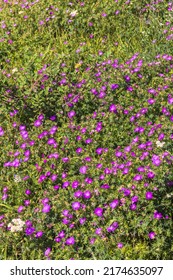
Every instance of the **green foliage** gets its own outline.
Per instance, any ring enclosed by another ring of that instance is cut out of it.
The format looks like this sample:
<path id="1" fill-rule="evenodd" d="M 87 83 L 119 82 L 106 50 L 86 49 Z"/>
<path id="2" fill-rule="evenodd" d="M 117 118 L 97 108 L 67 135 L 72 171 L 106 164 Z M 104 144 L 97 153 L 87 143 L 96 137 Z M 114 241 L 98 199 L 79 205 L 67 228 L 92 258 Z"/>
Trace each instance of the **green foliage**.
<path id="1" fill-rule="evenodd" d="M 172 93 L 172 42 L 171 9 L 168 0 L 148 5 L 148 1 L 94 1 L 88 0 L 83 3 L 72 1 L 41 0 L 25 7 L 23 0 L 17 4 L 1 2 L 0 45 L 0 134 L 4 130 L 4 135 L 0 136 L 0 190 L 2 197 L 0 204 L 0 259 L 46 259 L 44 253 L 47 248 L 51 248 L 50 258 L 55 260 L 80 259 L 120 259 L 124 260 L 147 259 L 172 259 L 173 253 L 172 239 L 173 225 L 172 199 L 173 195 L 171 182 L 173 181 L 172 162 L 173 149 L 172 140 L 173 126 L 170 118 L 173 114 L 172 103 L 168 101 L 168 95 Z M 21 231 L 14 232 L 10 230 L 9 223 L 18 218 L 25 222 L 30 220 L 35 230 L 33 234 L 27 235 L 25 225 Z M 79 182 L 79 188 L 83 193 L 87 188 L 92 194 L 91 199 L 74 198 L 75 190 L 71 187 L 74 180 Z M 69 223 L 63 224 L 63 210 L 68 210 L 72 216 Z M 44 198 L 49 198 L 50 210 L 47 214 L 42 212 Z M 72 204 L 75 200 L 85 205 L 77 211 L 72 210 Z M 75 245 L 66 246 L 65 239 L 71 236 L 75 236 Z M 102 218 L 95 215 L 94 210 L 98 207 L 104 208 L 104 214 Z M 54 182 L 49 175 L 42 181 L 39 177 L 48 173 L 59 175 Z M 132 212 L 131 207 L 133 196 L 138 196 L 137 208 Z M 62 230 L 67 234 L 61 242 L 54 240 Z M 118 227 L 114 233 L 107 230 L 113 222 L 118 222 Z M 159 165 L 152 164 L 152 155 L 158 155 L 161 161 Z M 161 133 L 165 134 L 163 147 L 156 144 Z M 119 206 L 112 210 L 109 204 L 115 199 L 119 200 Z M 152 149 L 146 148 L 139 148 L 139 145 L 152 141 Z M 79 170 L 82 165 L 88 165 L 87 174 L 80 174 Z M 15 158 L 21 162 L 16 166 L 4 166 L 5 163 L 14 162 Z M 46 144 L 49 138 L 54 138 L 58 146 Z M 150 201 L 145 198 L 147 191 L 152 192 L 154 197 Z M 35 126 L 34 122 L 43 115 L 43 120 L 40 126 Z M 143 175 L 143 180 L 135 181 L 134 176 L 139 173 Z M 21 132 L 23 124 L 29 135 L 24 137 Z M 156 175 L 153 179 L 146 176 L 150 170 Z M 119 158 L 114 155 L 119 150 L 125 154 Z M 153 218 L 156 211 L 162 214 L 162 218 Z M 116 112 L 111 112 L 110 108 L 112 104 L 116 104 Z M 36 239 L 35 232 L 43 232 L 43 236 Z M 130 190 L 130 195 L 124 195 L 123 188 Z M 136 170 L 142 166 L 146 167 L 144 173 Z M 96 152 L 97 148 L 107 149 L 100 154 Z M 170 111 L 167 115 L 161 111 L 165 107 Z M 102 184 L 109 184 L 109 189 L 101 188 Z M 97 228 L 102 228 L 102 234 L 96 234 Z M 153 239 L 148 236 L 152 231 L 156 234 Z M 152 105 L 147 101 L 151 98 L 156 101 Z M 53 126 L 57 126 L 57 131 L 50 133 Z M 67 181 L 71 184 L 67 188 L 62 185 Z M 71 111 L 75 112 L 75 117 L 68 117 Z M 86 178 L 92 178 L 92 183 L 86 183 Z M 123 173 L 124 167 L 128 167 L 127 175 Z M 130 76 L 130 83 L 125 80 L 125 76 Z M 76 148 L 83 148 L 81 153 L 76 152 Z M 146 113 L 140 113 L 143 108 L 147 108 Z M 25 150 L 29 150 L 30 156 L 24 154 Z M 24 209 L 20 212 L 18 207 L 24 205 Z M 136 131 L 140 127 L 144 128 L 143 132 Z M 130 145 L 131 151 L 123 152 Z M 87 218 L 83 225 L 80 218 Z M 50 156 L 58 152 L 58 158 Z M 142 159 L 144 150 L 148 155 Z M 117 169 L 116 164 L 125 166 Z M 27 195 L 25 190 L 30 190 L 31 194 Z M 102 127 L 97 130 L 99 121 Z M 82 140 L 76 140 L 80 134 Z M 98 96 L 105 91 L 105 96 Z M 133 141 L 138 136 L 138 143 Z M 67 178 L 61 177 L 66 172 Z M 85 142 L 91 138 L 92 143 Z M 101 163 L 102 168 L 95 167 Z M 154 89 L 154 94 L 148 91 Z M 68 157 L 68 162 L 62 160 Z M 3 191 L 6 186 L 9 191 Z M 123 248 L 117 247 L 122 243 Z M 99 178 L 104 174 L 104 179 Z"/>

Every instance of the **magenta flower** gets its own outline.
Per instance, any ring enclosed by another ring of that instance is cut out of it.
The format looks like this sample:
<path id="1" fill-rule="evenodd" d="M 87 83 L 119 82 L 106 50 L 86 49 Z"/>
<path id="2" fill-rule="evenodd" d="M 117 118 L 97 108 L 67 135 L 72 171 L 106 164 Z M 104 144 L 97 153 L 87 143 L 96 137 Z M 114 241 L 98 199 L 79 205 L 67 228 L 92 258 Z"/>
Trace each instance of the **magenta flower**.
<path id="1" fill-rule="evenodd" d="M 112 90 L 118 89 L 119 87 L 119 85 L 117 84 L 112 84 L 111 87 Z"/>
<path id="2" fill-rule="evenodd" d="M 100 180 L 104 180 L 105 177 L 104 174 L 101 174 L 99 178 Z"/>
<path id="3" fill-rule="evenodd" d="M 31 192 L 28 188 L 25 192 L 26 195 L 30 195 L 31 193 Z"/>
<path id="4" fill-rule="evenodd" d="M 32 227 L 32 222 L 30 220 L 26 220 L 25 225 L 28 227 Z"/>
<path id="5" fill-rule="evenodd" d="M 130 82 L 131 79 L 130 76 L 126 75 L 125 77 L 124 75 L 124 78 L 126 82 Z"/>
<path id="6" fill-rule="evenodd" d="M 79 170 L 80 173 L 82 174 L 86 174 L 87 170 L 87 166 L 81 166 Z"/>
<path id="7" fill-rule="evenodd" d="M 62 188 L 67 188 L 70 184 L 70 182 L 69 181 L 65 181 L 64 183 L 63 181 Z"/>
<path id="8" fill-rule="evenodd" d="M 124 246 L 122 243 L 118 243 L 117 247 L 120 249 Z"/>
<path id="9" fill-rule="evenodd" d="M 67 238 L 65 243 L 67 244 L 65 245 L 71 246 L 69 245 L 74 245 L 75 243 L 75 239 L 72 235 L 72 237 Z"/>
<path id="10" fill-rule="evenodd" d="M 36 238 L 39 238 L 43 236 L 43 232 L 42 231 L 38 231 L 36 234 Z"/>
<path id="11" fill-rule="evenodd" d="M 79 208 L 81 207 L 80 202 L 76 202 L 78 201 L 74 202 L 73 201 L 72 206 L 73 210 L 77 211 L 77 210 L 81 209 Z"/>
<path id="12" fill-rule="evenodd" d="M 0 128 L 0 136 L 3 136 L 4 134 L 3 128 L 1 126 Z"/>
<path id="13" fill-rule="evenodd" d="M 101 169 L 103 165 L 100 163 L 96 165 L 96 168 L 100 169 L 100 167 Z"/>
<path id="14" fill-rule="evenodd" d="M 153 179 L 155 176 L 155 174 L 151 171 L 149 172 L 148 172 L 147 176 L 149 179 Z"/>
<path id="15" fill-rule="evenodd" d="M 71 110 L 73 111 L 68 112 L 68 116 L 69 118 L 73 118 L 76 114 L 75 111 Z"/>
<path id="16" fill-rule="evenodd" d="M 131 86 L 129 86 L 125 89 L 128 91 L 132 92 L 133 91 L 133 87 Z"/>
<path id="17" fill-rule="evenodd" d="M 151 200 L 153 197 L 153 193 L 151 192 L 146 192 L 146 195 L 145 196 L 147 200 Z"/>
<path id="18" fill-rule="evenodd" d="M 129 151 L 130 153 L 131 148 L 132 147 L 128 146 L 124 148 L 124 151 L 128 153 Z"/>
<path id="19" fill-rule="evenodd" d="M 117 222 L 112 223 L 108 228 L 107 226 L 107 230 L 110 234 L 110 232 L 114 232 L 119 226 Z"/>
<path id="20" fill-rule="evenodd" d="M 19 206 L 17 211 L 19 212 L 17 213 L 21 213 L 24 209 L 24 206 L 20 205 L 22 206 Z"/>
<path id="21" fill-rule="evenodd" d="M 115 154 L 116 157 L 121 157 L 122 156 L 122 152 L 120 151 L 116 151 Z"/>
<path id="22" fill-rule="evenodd" d="M 117 229 L 119 226 L 118 222 L 113 222 L 112 225 L 114 228 L 115 229 Z"/>
<path id="23" fill-rule="evenodd" d="M 114 227 L 112 225 L 106 228 L 106 229 L 110 234 L 110 232 L 114 232 Z"/>
<path id="24" fill-rule="evenodd" d="M 90 138 L 89 138 L 85 140 L 85 143 L 88 144 L 92 143 L 93 140 Z"/>
<path id="25" fill-rule="evenodd" d="M 170 94 L 168 97 L 168 102 L 169 104 L 173 104 L 173 98 Z"/>
<path id="26" fill-rule="evenodd" d="M 154 218 L 157 219 L 158 219 L 158 220 L 163 218 L 162 214 L 156 211 L 154 214 Z"/>
<path id="27" fill-rule="evenodd" d="M 164 133 L 161 133 L 160 135 L 159 133 L 158 140 L 161 141 L 164 139 L 165 136 Z"/>
<path id="28" fill-rule="evenodd" d="M 79 190 L 75 192 L 74 195 L 75 198 L 79 198 L 82 197 L 83 193 L 83 192 Z"/>
<path id="29" fill-rule="evenodd" d="M 157 100 L 151 98 L 146 101 L 151 105 L 155 103 L 156 101 Z"/>
<path id="30" fill-rule="evenodd" d="M 105 168 L 104 173 L 107 174 L 111 174 L 112 172 L 112 170 L 108 168 Z"/>
<path id="31" fill-rule="evenodd" d="M 49 138 L 47 142 L 48 145 L 52 145 L 56 144 L 56 142 L 54 138 Z"/>
<path id="32" fill-rule="evenodd" d="M 90 244 L 94 244 L 96 240 L 96 238 L 90 238 L 90 242 L 89 240 Z"/>
<path id="33" fill-rule="evenodd" d="M 88 157 L 84 158 L 84 160 L 89 162 L 93 159 L 91 157 Z"/>
<path id="34" fill-rule="evenodd" d="M 154 239 L 156 235 L 156 233 L 154 232 L 150 232 L 148 235 L 150 239 Z"/>
<path id="35" fill-rule="evenodd" d="M 84 199 L 90 199 L 91 197 L 91 192 L 88 190 L 86 190 L 83 194 Z"/>
<path id="36" fill-rule="evenodd" d="M 49 177 L 51 174 L 50 170 L 49 172 L 48 170 L 45 174 L 46 177 Z"/>
<path id="37" fill-rule="evenodd" d="M 136 174 L 134 178 L 132 179 L 136 181 L 141 181 L 143 178 L 144 177 L 140 174 Z"/>
<path id="38" fill-rule="evenodd" d="M 51 252 L 51 248 L 49 247 L 45 250 L 44 255 L 44 256 L 49 257 L 49 256 Z"/>
<path id="39" fill-rule="evenodd" d="M 42 204 L 44 205 L 48 203 L 49 202 L 49 198 L 45 197 L 47 198 L 42 199 Z"/>
<path id="40" fill-rule="evenodd" d="M 42 124 L 41 120 L 37 119 L 34 123 L 34 126 L 37 127 L 41 126 Z"/>
<path id="41" fill-rule="evenodd" d="M 6 187 L 3 188 L 3 193 L 4 193 L 8 192 L 8 188 Z"/>
<path id="42" fill-rule="evenodd" d="M 50 117 L 50 120 L 55 121 L 57 117 L 55 116 L 57 115 L 54 115 Z"/>
<path id="43" fill-rule="evenodd" d="M 33 227 L 27 227 L 25 231 L 26 235 L 31 235 L 35 232 L 35 228 Z"/>
<path id="44" fill-rule="evenodd" d="M 62 161 L 65 163 L 69 162 L 69 158 L 67 157 L 63 158 L 62 157 Z"/>
<path id="45" fill-rule="evenodd" d="M 161 164 L 161 160 L 160 160 L 159 156 L 155 155 L 152 156 L 152 161 L 153 165 L 158 166 Z"/>
<path id="46" fill-rule="evenodd" d="M 145 172 L 145 168 L 143 166 L 139 166 L 137 169 L 138 172 Z"/>
<path id="47" fill-rule="evenodd" d="M 102 154 L 103 149 L 101 148 L 97 148 L 96 151 L 97 154 L 100 155 Z"/>
<path id="48" fill-rule="evenodd" d="M 53 135 L 57 130 L 58 129 L 57 126 L 54 126 L 50 128 L 49 133 L 49 134 Z"/>
<path id="49" fill-rule="evenodd" d="M 85 217 L 81 218 L 80 217 L 79 221 L 82 226 L 85 222 L 86 220 L 86 218 Z"/>
<path id="50" fill-rule="evenodd" d="M 67 209 L 64 209 L 62 212 L 62 213 L 66 218 L 68 216 L 69 212 Z"/>
<path id="51" fill-rule="evenodd" d="M 117 111 L 117 109 L 115 104 L 111 104 L 109 108 L 109 111 L 112 112 L 116 113 Z"/>
<path id="52" fill-rule="evenodd" d="M 55 185 L 54 188 L 54 190 L 56 190 L 60 189 L 60 186 L 59 185 Z"/>
<path id="53" fill-rule="evenodd" d="M 87 184 L 91 184 L 93 181 L 93 179 L 91 178 L 86 178 L 85 181 Z"/>
<path id="54" fill-rule="evenodd" d="M 107 184 L 104 184 L 100 186 L 102 189 L 109 189 L 111 187 Z"/>
<path id="55" fill-rule="evenodd" d="M 64 230 L 60 232 L 59 231 L 58 237 L 62 238 L 61 239 L 65 237 L 65 235 L 66 235 Z"/>
<path id="56" fill-rule="evenodd" d="M 46 176 L 43 174 L 39 177 L 38 182 L 41 183 L 46 179 Z"/>
<path id="57" fill-rule="evenodd" d="M 60 237 L 55 237 L 54 241 L 58 243 L 62 240 L 61 239 Z"/>
<path id="58" fill-rule="evenodd" d="M 61 220 L 63 221 L 61 222 L 65 225 L 68 225 L 70 222 L 71 221 L 65 218 Z"/>
<path id="59" fill-rule="evenodd" d="M 96 216 L 101 217 L 102 217 L 103 213 L 103 209 L 99 207 L 97 208 L 95 208 L 94 213 Z"/>
<path id="60" fill-rule="evenodd" d="M 135 211 L 137 207 L 138 206 L 134 203 L 133 202 L 130 206 L 130 209 L 133 211 Z"/>
<path id="61" fill-rule="evenodd" d="M 75 189 L 79 186 L 79 181 L 73 181 L 72 184 L 72 188 Z"/>
<path id="62" fill-rule="evenodd" d="M 43 25 L 44 23 L 44 21 L 42 20 L 38 22 L 40 23 L 38 24 Z"/>
<path id="63" fill-rule="evenodd" d="M 67 173 L 64 173 L 63 171 L 62 175 L 62 179 L 65 179 L 67 177 Z"/>
<path id="64" fill-rule="evenodd" d="M 138 196 L 135 196 L 131 197 L 132 204 L 133 204 L 137 202 L 138 202 L 139 199 Z"/>
<path id="65" fill-rule="evenodd" d="M 2 200 L 5 201 L 8 197 L 8 196 L 5 192 L 2 197 Z M 19 208 L 18 207 L 18 209 L 19 209 Z M 19 213 L 19 210 L 18 211 Z"/>
<path id="66" fill-rule="evenodd" d="M 123 189 L 124 194 L 125 196 L 129 196 L 131 193 L 132 192 L 128 189 Z"/>
<path id="67" fill-rule="evenodd" d="M 95 234 L 100 235 L 101 235 L 102 231 L 102 228 L 98 228 L 95 230 Z"/>
<path id="68" fill-rule="evenodd" d="M 124 175 L 128 174 L 129 170 L 130 169 L 126 167 L 127 168 L 123 168 L 125 169 L 122 171 L 123 176 Z"/>
<path id="69" fill-rule="evenodd" d="M 42 209 L 43 214 L 44 213 L 46 213 L 50 212 L 51 206 L 49 204 L 45 204 Z"/>
<path id="70" fill-rule="evenodd" d="M 79 141 L 83 138 L 79 135 L 77 136 L 76 137 L 76 141 Z"/>
<path id="71" fill-rule="evenodd" d="M 25 206 L 29 206 L 30 204 L 30 200 L 24 200 L 24 202 Z"/>
<path id="72" fill-rule="evenodd" d="M 112 201 L 109 205 L 112 209 L 116 208 L 119 204 L 119 200 L 117 199 L 116 199 Z"/>
<path id="73" fill-rule="evenodd" d="M 79 154 L 81 153 L 83 149 L 80 147 L 79 146 L 76 150 L 76 153 Z"/>

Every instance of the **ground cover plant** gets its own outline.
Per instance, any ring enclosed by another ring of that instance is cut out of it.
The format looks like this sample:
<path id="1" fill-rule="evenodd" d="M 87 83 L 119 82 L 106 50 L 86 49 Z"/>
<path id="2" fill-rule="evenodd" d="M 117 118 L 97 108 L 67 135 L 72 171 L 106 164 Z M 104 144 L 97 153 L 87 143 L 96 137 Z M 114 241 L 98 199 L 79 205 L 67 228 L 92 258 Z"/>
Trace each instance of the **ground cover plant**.
<path id="1" fill-rule="evenodd" d="M 32 260 L 39 259 L 65 260 L 114 259 L 173 259 L 172 235 L 173 231 L 173 213 L 172 209 L 173 195 L 173 71 L 173 3 L 169 1 L 141 1 L 135 0 L 123 1 L 117 0 L 93 1 L 58 1 L 54 0 L 18 1 L 2 0 L 0 4 L 0 190 L 1 194 L 0 209 L 0 259 Z"/>

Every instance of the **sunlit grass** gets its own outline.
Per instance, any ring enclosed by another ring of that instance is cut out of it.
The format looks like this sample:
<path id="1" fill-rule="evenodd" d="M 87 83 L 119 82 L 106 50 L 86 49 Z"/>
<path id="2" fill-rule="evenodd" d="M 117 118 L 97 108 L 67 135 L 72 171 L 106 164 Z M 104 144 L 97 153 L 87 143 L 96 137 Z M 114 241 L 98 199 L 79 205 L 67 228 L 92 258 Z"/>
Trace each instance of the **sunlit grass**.
<path id="1" fill-rule="evenodd" d="M 168 1 L 160 1 L 154 2 L 133 0 L 129 1 L 68 1 L 42 0 L 33 2 L 32 1 L 0 1 L 0 116 L 0 188 L 2 199 L 0 203 L 0 259 L 92 259 L 172 259 L 173 251 L 171 237 L 173 232 L 171 199 L 172 195 L 172 128 L 173 114 L 172 79 L 173 73 L 172 24 L 172 4 Z M 22 230 L 15 232 L 8 227 L 12 220 L 18 218 L 26 223 Z M 79 197 L 74 193 L 78 190 L 91 192 L 91 198 Z M 80 202 L 80 210 L 75 210 L 72 206 L 74 201 Z M 80 173 L 80 166 L 88 166 L 86 175 Z M 118 206 L 111 208 L 110 203 L 114 200 L 118 200 Z M 150 200 L 145 197 L 147 192 L 152 193 L 154 198 Z M 63 210 L 68 210 L 72 216 L 63 216 Z M 103 216 L 95 213 L 99 208 L 103 209 Z M 119 224 L 117 228 L 110 228 L 115 221 Z M 74 186 L 78 180 L 79 185 L 75 190 Z M 103 233 L 98 234 L 100 227 Z M 137 196 L 139 201 L 134 202 Z"/>

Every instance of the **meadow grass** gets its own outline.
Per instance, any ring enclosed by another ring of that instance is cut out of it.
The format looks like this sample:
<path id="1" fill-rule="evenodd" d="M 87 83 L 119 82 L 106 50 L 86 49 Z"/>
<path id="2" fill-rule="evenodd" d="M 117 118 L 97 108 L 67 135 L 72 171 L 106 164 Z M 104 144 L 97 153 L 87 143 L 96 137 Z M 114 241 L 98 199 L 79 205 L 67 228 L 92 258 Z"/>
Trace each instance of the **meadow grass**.
<path id="1" fill-rule="evenodd" d="M 0 181 L 1 200 L 0 205 L 0 259 L 32 260 L 39 259 L 66 260 L 109 259 L 173 259 L 172 235 L 173 231 L 172 213 L 173 181 L 172 163 L 173 159 L 173 95 L 172 91 L 173 73 L 173 5 L 171 1 L 106 0 L 102 1 L 60 1 L 52 0 L 22 1 L 2 0 L 0 4 Z"/>

